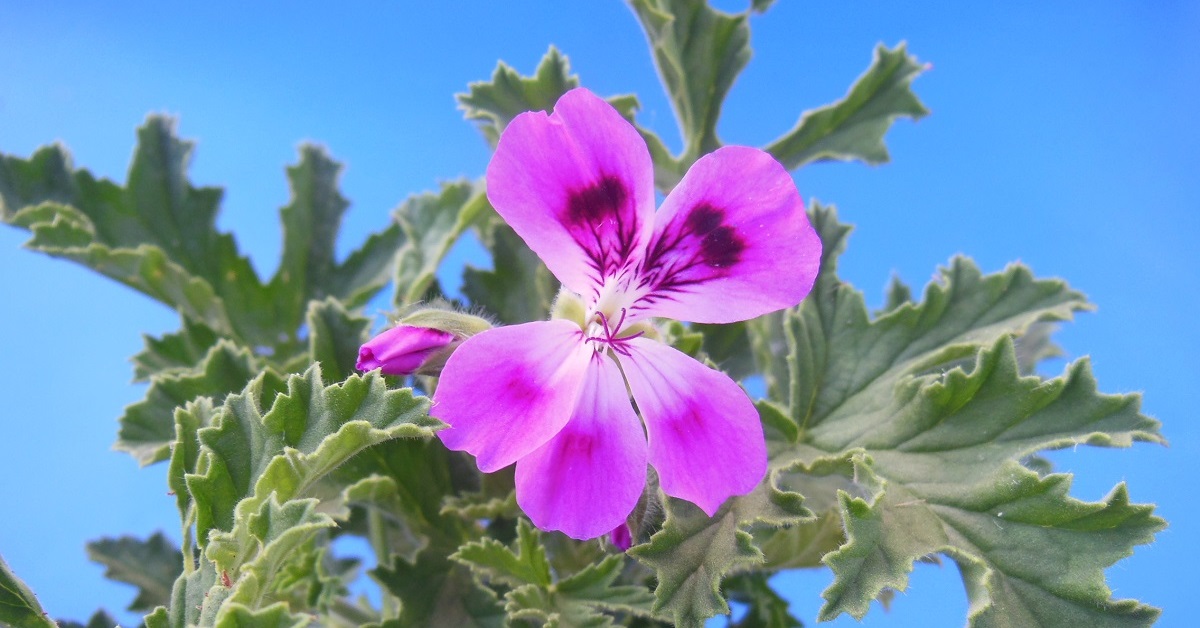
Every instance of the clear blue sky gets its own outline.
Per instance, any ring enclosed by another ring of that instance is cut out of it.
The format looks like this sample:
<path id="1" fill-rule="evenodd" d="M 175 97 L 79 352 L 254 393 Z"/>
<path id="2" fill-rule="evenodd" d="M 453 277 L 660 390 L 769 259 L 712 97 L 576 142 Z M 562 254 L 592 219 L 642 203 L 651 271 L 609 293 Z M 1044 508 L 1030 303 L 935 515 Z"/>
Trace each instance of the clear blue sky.
<path id="1" fill-rule="evenodd" d="M 1187 487 L 1200 452 L 1195 416 L 1200 203 L 1200 2 L 927 2 L 920 8 L 865 3 L 780 1 L 767 15 L 752 19 L 754 59 L 731 93 L 719 133 L 726 142 L 761 145 L 792 126 L 800 111 L 837 99 L 866 66 L 875 43 L 908 40 L 911 51 L 935 66 L 915 87 L 933 114 L 916 124 L 900 121 L 888 138 L 894 162 L 878 168 L 837 164 L 812 166 L 796 176 L 803 195 L 834 203 L 857 228 L 841 272 L 876 304 L 892 272 L 918 286 L 955 253 L 971 254 L 989 272 L 1021 259 L 1041 275 L 1065 277 L 1100 305 L 1058 335 L 1071 358 L 1090 354 L 1103 391 L 1145 393 L 1144 411 L 1161 419 L 1171 446 L 1058 452 L 1057 467 L 1079 473 L 1072 494 L 1093 501 L 1124 479 L 1135 501 L 1156 502 L 1172 526 L 1108 573 L 1115 593 L 1165 607 L 1162 626 L 1183 626 L 1195 600 L 1189 567 L 1198 560 L 1198 508 Z M 586 86 L 601 94 L 636 92 L 645 106 L 640 119 L 678 146 L 678 135 L 633 14 L 619 2 L 439 3 L 391 2 L 130 3 L 38 2 L 0 3 L 0 152 L 24 156 L 51 140 L 69 145 L 78 166 L 123 181 L 137 126 L 150 111 L 178 115 L 182 135 L 198 141 L 191 178 L 227 189 L 219 226 L 235 232 L 261 272 L 273 271 L 280 248 L 276 211 L 288 198 L 283 170 L 301 140 L 317 140 L 347 164 L 342 191 L 353 203 L 345 228 L 344 249 L 382 225 L 402 198 L 449 178 L 480 176 L 490 155 L 484 141 L 456 109 L 452 94 L 489 75 L 500 58 L 529 73 L 551 43 L 567 53 Z M 128 456 L 110 451 L 121 408 L 142 398 L 127 359 L 141 347 L 140 334 L 173 331 L 176 316 L 142 296 L 72 265 L 20 250 L 24 232 L 0 227 L 0 552 L 55 616 L 83 619 L 101 605 L 116 613 L 133 598 L 131 588 L 104 581 L 82 551 L 86 540 L 129 533 L 144 536 L 161 529 L 177 540 L 177 519 L 161 465 L 140 471 Z M 867 625 L 961 625 L 966 605 L 954 567 L 920 567 L 889 615 L 873 609 Z M 781 580 L 800 618 L 811 624 L 830 574 L 819 571 Z"/>

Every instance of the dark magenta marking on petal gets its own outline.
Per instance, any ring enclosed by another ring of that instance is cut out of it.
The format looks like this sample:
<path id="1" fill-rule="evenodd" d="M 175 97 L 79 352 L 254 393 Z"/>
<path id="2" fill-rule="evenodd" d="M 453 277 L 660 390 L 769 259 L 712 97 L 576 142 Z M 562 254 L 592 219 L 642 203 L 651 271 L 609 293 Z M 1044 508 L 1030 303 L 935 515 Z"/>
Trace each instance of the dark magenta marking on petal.
<path id="1" fill-rule="evenodd" d="M 630 194 L 623 182 L 617 176 L 606 175 L 590 186 L 571 192 L 567 197 L 563 219 L 572 236 L 586 254 L 592 273 L 592 278 L 597 288 L 602 285 L 605 278 L 618 274 L 632 256 L 637 247 L 640 227 Z"/>
<path id="2" fill-rule="evenodd" d="M 663 298 L 671 298 L 669 293 L 685 290 L 689 287 L 724 275 L 741 260 L 747 244 L 734 227 L 725 223 L 726 211 L 707 203 L 699 203 L 684 215 L 677 215 L 652 244 L 640 271 L 640 285 L 651 292 L 642 300 L 650 303 Z M 641 309 L 636 304 L 633 309 Z"/>
<path id="3" fill-rule="evenodd" d="M 585 226 L 599 225 L 609 218 L 620 219 L 622 209 L 626 201 L 628 194 L 620 180 L 614 177 L 607 176 L 594 185 L 571 193 L 568 198 L 568 217 L 573 223 Z"/>

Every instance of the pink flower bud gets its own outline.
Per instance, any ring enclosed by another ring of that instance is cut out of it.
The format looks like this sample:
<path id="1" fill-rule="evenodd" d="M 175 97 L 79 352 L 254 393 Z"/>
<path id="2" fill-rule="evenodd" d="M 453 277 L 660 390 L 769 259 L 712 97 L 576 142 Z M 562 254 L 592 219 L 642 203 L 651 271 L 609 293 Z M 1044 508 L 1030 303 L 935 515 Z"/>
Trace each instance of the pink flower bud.
<path id="1" fill-rule="evenodd" d="M 626 551 L 632 546 L 633 542 L 631 531 L 627 523 L 623 522 L 610 532 L 609 539 L 611 543 L 622 551 Z"/>
<path id="2" fill-rule="evenodd" d="M 410 375 L 426 369 L 440 369 L 448 355 L 459 342 L 454 334 L 436 329 L 406 325 L 402 324 L 387 330 L 376 336 L 361 347 L 356 366 L 359 370 L 366 371 L 378 368 L 386 375 Z"/>

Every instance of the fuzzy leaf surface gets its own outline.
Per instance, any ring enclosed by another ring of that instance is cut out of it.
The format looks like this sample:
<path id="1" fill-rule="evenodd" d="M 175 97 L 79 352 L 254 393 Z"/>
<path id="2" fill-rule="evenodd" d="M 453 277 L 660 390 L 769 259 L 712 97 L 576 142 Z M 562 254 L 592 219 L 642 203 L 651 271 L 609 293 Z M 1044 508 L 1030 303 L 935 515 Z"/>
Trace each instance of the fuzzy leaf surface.
<path id="1" fill-rule="evenodd" d="M 699 626 L 709 617 L 730 612 L 720 589 L 721 578 L 737 569 L 761 567 L 765 557 L 753 543 L 748 528 L 755 524 L 768 527 L 774 527 L 804 523 L 814 515 L 802 505 L 803 498 L 798 493 L 782 490 L 776 485 L 777 473 L 769 473 L 760 485 L 748 495 L 732 497 L 711 517 L 689 502 L 673 498 L 666 499 L 667 517 L 662 529 L 653 535 L 648 543 L 631 548 L 629 554 L 656 572 L 658 581 L 654 611 L 668 614 L 678 626 Z"/>
<path id="2" fill-rule="evenodd" d="M 860 294 L 836 278 L 836 255 L 843 249 L 848 231 L 832 210 L 815 207 L 811 217 L 827 248 L 821 274 L 810 298 L 778 319 L 778 326 L 751 326 L 759 336 L 783 335 L 789 354 L 787 379 L 772 386 L 772 397 L 786 402 L 787 418 L 798 430 L 793 446 L 772 446 L 771 466 L 790 465 L 790 471 L 841 468 L 840 475 L 854 480 L 854 487 L 837 491 L 837 506 L 847 533 L 846 543 L 823 559 L 836 573 L 820 617 L 827 620 L 845 611 L 859 618 L 885 588 L 904 590 L 914 561 L 941 552 L 962 564 L 974 625 L 991 625 L 989 617 L 1020 617 L 1015 625 L 1142 625 L 1156 611 L 1130 601 L 1113 601 L 1103 579 L 1103 569 L 1150 539 L 1163 524 L 1147 506 L 1130 505 L 1122 486 L 1102 502 L 1085 504 L 1066 495 L 1066 476 L 1040 477 L 1017 462 L 1038 451 L 1082 444 L 1125 447 L 1136 441 L 1161 442 L 1157 422 L 1139 413 L 1136 395 L 1114 396 L 1099 393 L 1086 360 L 1075 362 L 1062 377 L 1050 380 L 1024 376 L 1012 341 L 1036 324 L 1069 319 L 1074 312 L 1088 307 L 1082 296 L 1057 280 L 1039 280 L 1020 265 L 985 276 L 969 261 L 958 257 L 925 292 L 920 303 L 901 302 L 872 319 Z M 758 338 L 757 345 L 768 346 L 778 340 Z"/>
<path id="3" fill-rule="evenodd" d="M 259 363 L 249 351 L 223 340 L 212 347 L 194 370 L 163 373 L 153 378 L 144 399 L 127 407 L 123 416 L 119 419 L 120 427 L 115 448 L 129 453 L 143 466 L 167 459 L 170 455 L 170 444 L 175 440 L 174 409 L 200 397 L 210 397 L 219 401 L 228 394 L 242 390 L 260 371 Z"/>

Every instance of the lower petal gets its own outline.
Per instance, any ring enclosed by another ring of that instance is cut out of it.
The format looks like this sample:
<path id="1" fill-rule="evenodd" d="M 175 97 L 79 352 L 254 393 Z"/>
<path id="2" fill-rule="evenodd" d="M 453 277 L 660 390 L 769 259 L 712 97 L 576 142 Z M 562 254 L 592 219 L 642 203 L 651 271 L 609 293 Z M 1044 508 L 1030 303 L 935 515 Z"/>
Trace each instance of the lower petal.
<path id="1" fill-rule="evenodd" d="M 446 364 L 433 399 L 431 415 L 451 426 L 437 434 L 449 449 L 465 451 L 475 455 L 480 471 L 491 472 L 509 465 L 533 451 L 552 438 L 567 422 L 575 405 L 592 350 L 582 342 L 580 328 L 573 323 L 558 320 L 495 328 L 471 337 L 454 352 Z"/>
<path id="2" fill-rule="evenodd" d="M 766 473 L 767 455 L 764 436 L 757 411 L 745 392 L 724 373 L 711 369 L 667 345 L 645 338 L 628 340 L 628 355 L 622 355 L 620 360 L 634 397 L 645 421 L 649 444 L 649 462 L 657 471 L 662 489 L 666 494 L 693 502 L 711 517 L 728 497 L 749 493 L 760 483 Z"/>
<path id="3" fill-rule="evenodd" d="M 575 539 L 589 539 L 608 533 L 624 522 L 642 494 L 646 473 L 646 442 L 640 422 L 632 409 L 620 371 L 610 358 L 598 353 L 591 360 L 579 399 L 569 422 L 557 435 L 539 449 L 518 461 L 516 469 L 516 494 L 518 503 L 537 527 L 546 530 L 558 530 Z"/>

